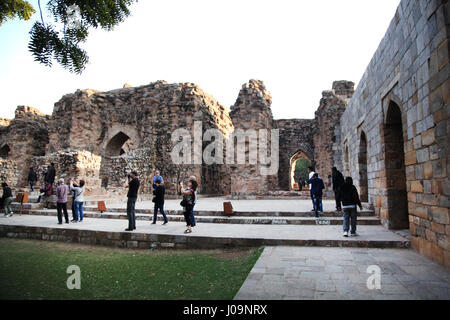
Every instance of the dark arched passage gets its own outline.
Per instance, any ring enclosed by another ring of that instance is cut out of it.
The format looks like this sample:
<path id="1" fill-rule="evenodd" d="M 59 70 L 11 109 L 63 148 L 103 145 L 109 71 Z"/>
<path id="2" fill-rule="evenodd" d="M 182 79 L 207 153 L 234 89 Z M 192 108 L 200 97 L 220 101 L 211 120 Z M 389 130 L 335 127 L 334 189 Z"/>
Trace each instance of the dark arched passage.
<path id="1" fill-rule="evenodd" d="M 124 150 L 123 148 L 124 144 L 130 139 L 129 136 L 122 132 L 119 132 L 109 141 L 105 149 L 105 154 L 108 156 L 118 156 L 126 152 Z"/>
<path id="2" fill-rule="evenodd" d="M 401 111 L 399 107 L 395 102 L 391 101 L 388 107 L 384 129 L 385 164 L 386 176 L 387 202 L 387 215 L 389 228 L 396 229 L 404 229 L 409 228 L 407 195 L 405 166 L 403 130 L 402 124 Z"/>
<path id="3" fill-rule="evenodd" d="M 368 181 L 367 158 L 367 140 L 366 135 L 362 130 L 360 138 L 360 142 L 358 158 L 359 170 L 359 186 L 360 198 L 361 202 L 368 202 Z"/>

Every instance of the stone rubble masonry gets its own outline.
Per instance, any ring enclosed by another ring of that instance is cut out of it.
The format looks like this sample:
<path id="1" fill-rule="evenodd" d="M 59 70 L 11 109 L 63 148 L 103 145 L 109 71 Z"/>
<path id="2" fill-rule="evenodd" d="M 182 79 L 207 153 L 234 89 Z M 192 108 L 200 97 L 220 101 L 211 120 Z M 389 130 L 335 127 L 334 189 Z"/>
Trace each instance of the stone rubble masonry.
<path id="1" fill-rule="evenodd" d="M 387 227 L 394 227 L 399 211 L 399 202 L 407 201 L 407 212 L 413 247 L 435 261 L 450 268 L 449 225 L 449 207 L 450 185 L 448 177 L 450 136 L 449 104 L 450 100 L 449 25 L 450 5 L 449 1 L 414 1 L 402 0 L 386 33 L 363 76 L 341 119 L 341 139 L 349 151 L 348 167 L 357 187 L 361 188 L 359 162 L 361 134 L 363 131 L 367 138 L 367 170 L 369 202 L 374 205 L 376 213 Z M 391 149 L 393 138 L 389 136 L 391 111 L 394 103 L 398 106 L 402 116 L 396 121 L 401 123 L 403 139 L 404 165 L 397 162 L 396 168 L 404 167 L 404 178 L 392 165 L 401 158 L 401 153 L 393 154 Z M 398 183 L 402 181 L 406 180 L 404 192 Z"/>

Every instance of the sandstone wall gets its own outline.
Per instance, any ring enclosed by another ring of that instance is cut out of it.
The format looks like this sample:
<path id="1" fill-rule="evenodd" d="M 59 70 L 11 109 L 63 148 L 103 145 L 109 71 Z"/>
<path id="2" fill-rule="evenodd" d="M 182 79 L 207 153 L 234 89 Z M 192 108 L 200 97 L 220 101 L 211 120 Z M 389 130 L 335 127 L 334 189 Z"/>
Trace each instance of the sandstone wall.
<path id="1" fill-rule="evenodd" d="M 399 215 L 406 205 L 406 224 L 411 229 L 413 247 L 440 263 L 450 266 L 450 228 L 449 205 L 450 185 L 448 177 L 450 124 L 449 119 L 450 84 L 449 75 L 449 3 L 445 1 L 414 1 L 402 0 L 386 33 L 366 70 L 341 120 L 342 140 L 349 151 L 347 166 L 357 185 L 361 187 L 361 172 L 367 164 L 368 197 L 385 225 L 391 228 L 404 227 Z M 367 141 L 367 163 L 363 163 L 364 157 L 364 136 Z M 400 144 L 400 152 L 392 152 Z"/>

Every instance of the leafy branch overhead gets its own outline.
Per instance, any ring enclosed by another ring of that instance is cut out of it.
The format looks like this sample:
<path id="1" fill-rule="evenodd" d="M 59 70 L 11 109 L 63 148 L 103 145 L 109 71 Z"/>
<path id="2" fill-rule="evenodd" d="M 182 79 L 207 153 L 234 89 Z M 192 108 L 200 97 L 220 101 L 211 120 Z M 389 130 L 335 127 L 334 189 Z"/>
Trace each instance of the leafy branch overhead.
<path id="1" fill-rule="evenodd" d="M 28 47 L 35 60 L 47 66 L 51 66 L 54 59 L 67 70 L 80 74 L 85 68 L 89 60 L 87 53 L 79 45 L 87 40 L 89 28 L 101 28 L 109 31 L 122 22 L 130 15 L 129 6 L 137 0 L 49 0 L 46 7 L 55 20 L 51 21 L 44 21 L 40 0 L 38 3 L 41 20 L 35 22 L 30 32 L 30 42 Z M 27 21 L 36 10 L 26 1 L 18 0 L 4 0 L 0 5 L 0 25 L 7 20 L 17 17 Z"/>

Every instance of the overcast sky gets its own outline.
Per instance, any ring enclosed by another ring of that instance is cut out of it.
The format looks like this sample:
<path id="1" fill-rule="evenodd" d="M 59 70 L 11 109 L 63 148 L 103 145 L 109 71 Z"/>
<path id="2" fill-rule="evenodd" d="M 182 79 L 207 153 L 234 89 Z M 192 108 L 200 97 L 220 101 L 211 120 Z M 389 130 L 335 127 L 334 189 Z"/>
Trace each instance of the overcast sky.
<path id="1" fill-rule="evenodd" d="M 54 104 L 65 94 L 88 88 L 107 91 L 122 87 L 126 83 L 136 86 L 144 85 L 159 80 L 165 80 L 170 83 L 183 82 L 194 82 L 228 108 L 234 103 L 242 85 L 250 79 L 263 80 L 273 99 L 272 110 L 274 118 L 313 118 L 323 90 L 331 89 L 333 80 L 350 80 L 358 83 L 394 15 L 400 0 L 324 0 L 316 1 L 294 0 L 163 0 L 141 0 L 131 8 L 132 16 L 112 31 L 91 30 L 89 40 L 83 45 L 91 60 L 82 75 L 74 75 L 55 64 L 51 69 L 34 62 L 27 48 L 31 26 L 38 17 L 37 12 L 29 22 L 18 20 L 6 23 L 0 27 L 0 117 L 12 118 L 17 105 L 26 105 L 35 107 L 50 115 Z M 38 0 L 30 0 L 34 6 Z"/>

